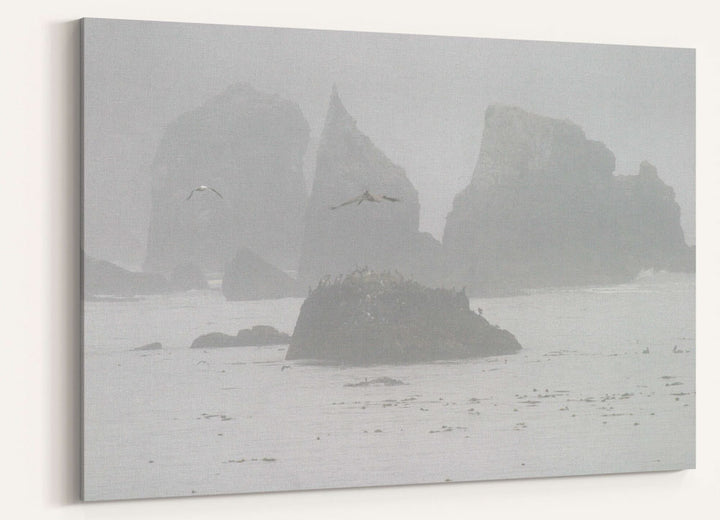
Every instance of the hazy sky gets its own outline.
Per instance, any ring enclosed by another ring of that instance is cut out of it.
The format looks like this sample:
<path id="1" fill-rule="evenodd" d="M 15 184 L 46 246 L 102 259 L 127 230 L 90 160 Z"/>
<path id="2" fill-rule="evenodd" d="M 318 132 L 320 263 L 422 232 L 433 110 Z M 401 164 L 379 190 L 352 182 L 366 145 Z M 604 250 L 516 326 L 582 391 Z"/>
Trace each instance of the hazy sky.
<path id="1" fill-rule="evenodd" d="M 165 126 L 177 116 L 196 107 L 234 83 L 242 82 L 297 102 L 311 126 L 311 140 L 305 159 L 305 175 L 310 189 L 317 146 L 333 82 L 337 84 L 341 98 L 363 132 L 393 161 L 403 167 L 420 194 L 421 228 L 440 238 L 454 196 L 469 183 L 479 153 L 485 108 L 492 103 L 512 104 L 539 114 L 571 120 L 580 125 L 590 139 L 601 140 L 617 155 L 617 174 L 636 174 L 640 162 L 646 159 L 657 166 L 660 177 L 675 189 L 688 242 L 694 243 L 695 210 L 694 137 L 695 83 L 694 50 L 678 49 L 326 31 L 107 20 L 86 20 L 85 45 L 86 244 L 89 252 L 113 260 L 112 243 L 142 256 L 149 217 L 150 164 Z"/>

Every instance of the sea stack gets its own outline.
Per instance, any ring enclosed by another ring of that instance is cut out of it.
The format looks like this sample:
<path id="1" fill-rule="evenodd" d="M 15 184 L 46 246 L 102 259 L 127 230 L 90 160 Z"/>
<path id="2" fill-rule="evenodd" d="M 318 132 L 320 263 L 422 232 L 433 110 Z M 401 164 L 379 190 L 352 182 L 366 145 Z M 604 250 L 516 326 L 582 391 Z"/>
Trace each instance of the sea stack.
<path id="1" fill-rule="evenodd" d="M 690 270 L 690 250 L 685 242 L 673 190 L 662 182 L 653 166 L 644 161 L 637 176 L 614 176 L 615 156 L 603 143 L 587 139 L 582 129 L 572 122 L 535 115 L 515 107 L 495 105 L 487 109 L 480 153 L 471 183 L 456 198 L 447 220 L 443 241 L 448 283 L 464 286 L 473 294 L 493 294 L 533 287 L 625 282 L 631 279 L 644 269 Z"/>
<path id="2" fill-rule="evenodd" d="M 427 233 L 419 233 L 419 204 L 417 191 L 408 179 L 403 169 L 389 160 L 359 128 L 342 103 L 337 90 L 334 86 L 318 151 L 313 187 L 305 218 L 305 230 L 298 278 L 306 285 L 315 285 L 323 276 L 334 276 L 359 267 L 367 267 L 374 270 L 397 270 L 408 276 L 428 282 L 440 269 L 441 245 Z M 398 202 L 364 202 L 330 210 L 335 206 L 360 195 L 367 190 L 374 194 L 397 198 Z"/>
<path id="3" fill-rule="evenodd" d="M 308 143 L 309 127 L 298 106 L 278 96 L 259 92 L 247 84 L 235 84 L 196 109 L 182 115 L 168 125 L 153 162 L 152 212 L 145 265 L 145 270 L 169 272 L 178 265 L 194 264 L 204 271 L 220 272 L 240 247 L 248 247 L 273 264 L 283 269 L 296 269 L 306 197 L 302 166 L 302 160 Z M 186 200 L 192 189 L 207 184 L 222 194 L 222 198 L 209 191 L 194 193 L 190 200 Z"/>

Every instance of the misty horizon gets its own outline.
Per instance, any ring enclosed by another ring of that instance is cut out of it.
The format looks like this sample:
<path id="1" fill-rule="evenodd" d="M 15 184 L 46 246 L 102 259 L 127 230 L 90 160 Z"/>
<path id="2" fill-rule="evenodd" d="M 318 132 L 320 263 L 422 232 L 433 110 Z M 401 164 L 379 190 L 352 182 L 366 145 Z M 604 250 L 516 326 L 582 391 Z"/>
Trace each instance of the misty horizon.
<path id="1" fill-rule="evenodd" d="M 114 21 L 111 36 L 91 43 L 84 67 L 97 78 L 86 90 L 86 168 L 92 175 L 86 185 L 86 246 L 88 253 L 124 264 L 137 264 L 145 254 L 150 207 L 150 170 L 166 125 L 240 82 L 296 103 L 310 126 L 309 143 L 302 160 L 306 194 L 311 192 L 317 151 L 333 84 L 337 85 L 342 99 L 360 128 L 392 161 L 402 167 L 420 195 L 420 229 L 440 239 L 455 196 L 469 184 L 478 159 L 486 107 L 501 103 L 580 125 L 589 139 L 604 142 L 616 155 L 615 175 L 635 175 L 643 159 L 657 166 L 659 176 L 675 190 L 687 244 L 694 244 L 694 55 L 692 50 L 560 43 L 323 31 Z M 136 31 L 158 33 L 155 37 L 136 38 Z M 107 21 L 93 20 L 100 28 Z"/>

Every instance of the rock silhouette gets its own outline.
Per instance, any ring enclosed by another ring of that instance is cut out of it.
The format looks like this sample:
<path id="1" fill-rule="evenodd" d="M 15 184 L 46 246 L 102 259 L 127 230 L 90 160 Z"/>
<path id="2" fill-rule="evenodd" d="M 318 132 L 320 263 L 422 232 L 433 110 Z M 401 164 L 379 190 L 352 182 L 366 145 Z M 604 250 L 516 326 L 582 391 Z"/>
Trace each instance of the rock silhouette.
<path id="1" fill-rule="evenodd" d="M 236 337 L 238 342 L 243 345 L 265 346 L 269 345 L 288 344 L 290 341 L 290 335 L 279 331 L 273 327 L 265 325 L 257 325 L 249 329 L 243 329 L 238 332 Z"/>
<path id="2" fill-rule="evenodd" d="M 205 272 L 220 271 L 240 247 L 249 247 L 274 264 L 291 270 L 297 267 L 306 197 L 302 168 L 302 159 L 308 142 L 309 128 L 298 106 L 275 95 L 262 93 L 245 84 L 237 84 L 169 124 L 157 151 L 153 164 L 152 210 L 145 269 L 156 271 L 169 271 L 178 264 L 193 263 Z M 222 198 L 209 190 L 197 192 L 187 201 L 188 194 L 199 185 L 209 185 L 222 194 Z"/>
<path id="3" fill-rule="evenodd" d="M 288 344 L 290 340 L 290 336 L 277 330 L 273 327 L 264 325 L 258 325 L 248 329 L 239 330 L 236 336 L 233 336 L 218 332 L 211 333 L 200 336 L 193 341 L 191 348 L 218 348 L 231 347 L 254 346 L 263 346 L 284 344 Z"/>
<path id="4" fill-rule="evenodd" d="M 161 274 L 157 273 L 135 272 L 120 267 L 110 262 L 93 258 L 87 255 L 83 255 L 83 290 L 85 297 L 94 296 L 116 296 L 129 297 L 137 295 L 158 294 L 170 292 L 171 286 L 168 280 Z"/>
<path id="5" fill-rule="evenodd" d="M 147 344 L 137 347 L 132 350 L 136 351 L 145 351 L 158 350 L 162 350 L 162 344 L 159 342 L 154 342 Z"/>
<path id="6" fill-rule="evenodd" d="M 264 260 L 248 248 L 241 248 L 230 263 L 226 267 L 222 283 L 222 291 L 227 300 L 239 301 L 245 300 L 273 299 L 299 295 L 297 282 L 284 272 Z"/>
<path id="7" fill-rule="evenodd" d="M 430 234 L 418 232 L 419 210 L 418 194 L 401 167 L 394 164 L 360 130 L 341 102 L 337 89 L 333 88 L 328 111 L 317 155 L 316 172 L 305 220 L 305 231 L 298 277 L 304 285 L 314 286 L 320 278 L 326 275 L 334 276 L 364 265 L 376 270 L 398 270 L 419 280 L 431 282 L 439 271 L 441 246 Z M 365 191 L 386 196 L 385 203 L 371 203 L 355 204 L 339 207 L 343 202 L 353 199 Z M 389 198 L 400 201 L 388 202 Z"/>
<path id="8" fill-rule="evenodd" d="M 220 348 L 241 346 L 237 344 L 236 337 L 234 336 L 218 332 L 213 332 L 211 333 L 205 334 L 198 337 L 191 343 L 191 348 Z"/>
<path id="9" fill-rule="evenodd" d="M 614 176 L 615 156 L 604 144 L 587 139 L 581 128 L 574 123 L 535 115 L 515 107 L 491 106 L 486 110 L 484 131 L 478 160 L 471 183 L 455 198 L 452 210 L 448 217 L 443 239 L 448 283 L 466 286 L 473 294 L 493 294 L 531 287 L 625 282 L 631 279 L 644 269 L 690 270 L 691 251 L 685 242 L 673 190 L 662 182 L 653 166 L 644 161 L 637 176 Z"/>
<path id="10" fill-rule="evenodd" d="M 378 273 L 368 270 L 359 270 L 333 280 L 320 282 L 303 303 L 286 356 L 286 360 L 303 359 L 357 365 L 418 363 L 439 360 L 459 359 L 515 353 L 522 348 L 512 334 L 489 324 L 485 318 L 469 309 L 468 299 L 464 293 L 443 289 L 432 289 L 393 273 Z"/>

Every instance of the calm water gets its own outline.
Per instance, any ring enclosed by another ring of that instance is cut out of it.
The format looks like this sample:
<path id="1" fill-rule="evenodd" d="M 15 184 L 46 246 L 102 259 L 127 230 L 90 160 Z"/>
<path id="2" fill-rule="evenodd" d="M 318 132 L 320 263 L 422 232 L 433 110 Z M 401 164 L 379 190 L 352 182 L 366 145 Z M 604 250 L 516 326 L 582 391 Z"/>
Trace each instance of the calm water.
<path id="1" fill-rule="evenodd" d="M 694 276 L 659 274 L 620 286 L 544 291 L 516 297 L 471 300 L 472 308 L 482 308 L 487 320 L 513 332 L 525 349 L 517 355 L 459 362 L 354 368 L 314 366 L 284 361 L 286 346 L 193 350 L 188 348 L 195 336 L 214 331 L 230 333 L 257 324 L 268 324 L 291 334 L 303 299 L 227 303 L 218 291 L 202 291 L 119 302 L 85 302 L 85 497 L 90 500 L 244 492 L 677 469 L 694 467 L 695 405 Z M 407 383 L 399 386 L 345 386 L 384 375 Z M 164 351 L 138 352 L 130 349 L 155 341 L 163 342 Z"/>

